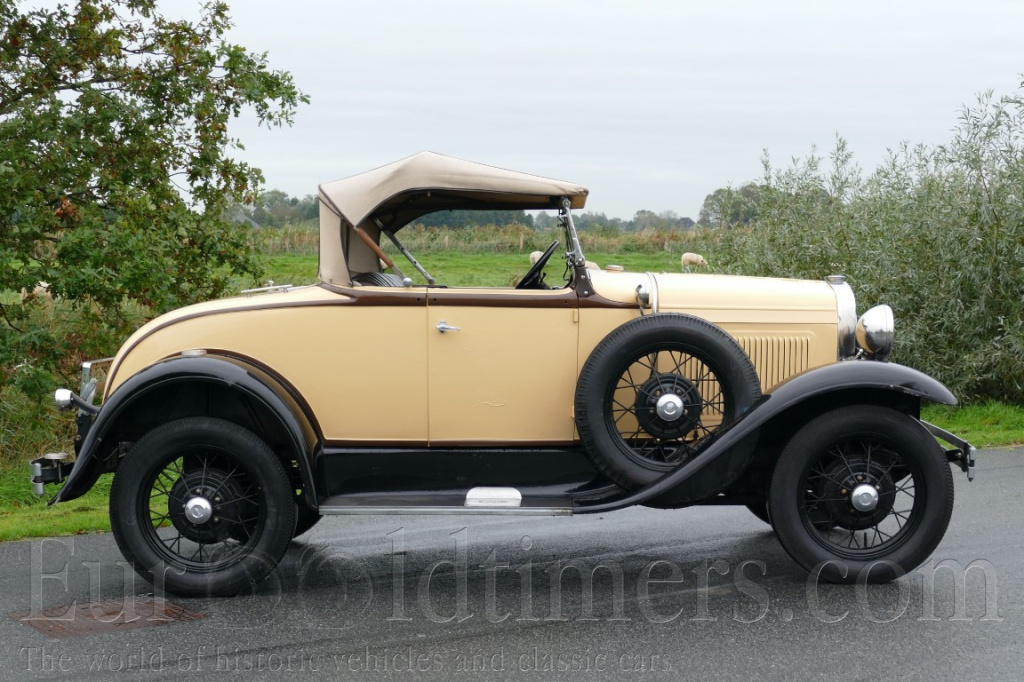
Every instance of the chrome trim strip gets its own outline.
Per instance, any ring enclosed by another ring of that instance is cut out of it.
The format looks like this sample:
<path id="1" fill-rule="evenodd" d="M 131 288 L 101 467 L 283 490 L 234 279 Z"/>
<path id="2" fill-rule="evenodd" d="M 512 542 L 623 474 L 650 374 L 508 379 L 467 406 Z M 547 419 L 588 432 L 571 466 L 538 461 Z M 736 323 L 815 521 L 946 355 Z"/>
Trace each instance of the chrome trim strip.
<path id="1" fill-rule="evenodd" d="M 855 334 L 858 319 L 856 312 L 856 298 L 844 275 L 831 275 L 825 279 L 833 291 L 836 298 L 838 319 L 837 338 L 837 359 L 841 360 L 847 358 L 855 356 L 856 352 Z"/>
<path id="2" fill-rule="evenodd" d="M 644 272 L 650 283 L 650 303 L 651 311 L 654 315 L 660 312 L 660 294 L 657 279 L 654 273 L 650 272 Z"/>
<path id="3" fill-rule="evenodd" d="M 280 284 L 242 290 L 239 294 L 250 297 L 254 294 L 259 293 L 284 292 L 296 287 L 291 284 Z"/>
<path id="4" fill-rule="evenodd" d="M 476 506 L 472 507 L 458 506 L 332 506 L 319 506 L 319 512 L 324 515 L 480 515 L 518 515 L 541 516 L 572 516 L 572 509 L 568 507 L 488 507 Z"/>

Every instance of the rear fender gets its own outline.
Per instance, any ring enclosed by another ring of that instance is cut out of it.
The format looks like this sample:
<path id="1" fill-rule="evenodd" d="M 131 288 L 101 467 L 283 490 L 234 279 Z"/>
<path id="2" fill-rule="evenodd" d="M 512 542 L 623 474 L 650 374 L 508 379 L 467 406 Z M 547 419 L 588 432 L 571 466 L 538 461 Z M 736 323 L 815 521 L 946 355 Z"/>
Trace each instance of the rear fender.
<path id="1" fill-rule="evenodd" d="M 257 424 L 282 436 L 279 446 L 289 458 L 297 461 L 307 503 L 315 508 L 318 501 L 311 462 L 322 447 L 322 438 L 316 421 L 296 390 L 251 359 L 210 353 L 195 357 L 173 357 L 150 366 L 128 379 L 105 401 L 81 444 L 74 466 L 64 485 L 49 503 L 68 501 L 87 493 L 102 472 L 111 470 L 117 464 L 108 460 L 118 455 L 118 445 L 124 434 L 141 435 L 137 416 L 160 410 L 163 395 L 204 386 L 239 396 L 248 416 L 241 415 L 233 420 L 251 428 L 250 424 Z M 211 406 L 195 405 L 188 416 L 202 415 Z M 259 424 L 269 416 L 270 424 Z"/>

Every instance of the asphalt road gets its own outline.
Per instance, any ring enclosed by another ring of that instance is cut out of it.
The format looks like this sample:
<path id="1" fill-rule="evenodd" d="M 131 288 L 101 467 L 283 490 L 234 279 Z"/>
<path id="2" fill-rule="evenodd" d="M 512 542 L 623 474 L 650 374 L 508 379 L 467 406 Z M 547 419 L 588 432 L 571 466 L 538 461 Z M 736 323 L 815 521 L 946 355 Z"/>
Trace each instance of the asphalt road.
<path id="1" fill-rule="evenodd" d="M 930 563 L 891 585 L 865 587 L 818 584 L 788 558 L 769 529 L 743 508 L 702 508 L 673 511 L 632 509 L 595 517 L 558 518 L 470 517 L 332 517 L 291 547 L 278 572 L 253 595 L 229 599 L 175 599 L 146 612 L 153 588 L 125 570 L 111 535 L 97 535 L 0 544 L 1 679 L 152 680 L 172 679 L 533 680 L 826 679 L 1019 680 L 1024 662 L 1024 555 L 1020 527 L 1024 497 L 1024 449 L 982 451 L 975 483 L 955 471 L 957 500 L 951 526 Z M 89 604 L 104 601 L 107 613 L 139 616 L 127 625 L 104 624 Z"/>

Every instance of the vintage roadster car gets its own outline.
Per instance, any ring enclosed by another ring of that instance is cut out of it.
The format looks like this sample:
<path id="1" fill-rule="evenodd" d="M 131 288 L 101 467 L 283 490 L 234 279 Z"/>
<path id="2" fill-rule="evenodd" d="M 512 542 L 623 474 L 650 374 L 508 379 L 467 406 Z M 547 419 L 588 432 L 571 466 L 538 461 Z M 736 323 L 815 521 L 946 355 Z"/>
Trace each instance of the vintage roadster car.
<path id="1" fill-rule="evenodd" d="M 109 506 L 113 531 L 123 554 L 143 577 L 179 595 L 232 595 L 270 574 L 292 540 L 327 514 L 575 514 L 605 512 L 635 505 L 669 508 L 714 504 L 744 505 L 773 527 L 785 550 L 803 567 L 836 582 L 891 580 L 923 562 L 942 540 L 953 506 L 952 462 L 973 477 L 973 450 L 967 442 L 919 420 L 921 401 L 955 404 L 951 391 L 919 371 L 886 362 L 893 343 L 893 316 L 887 305 L 856 315 L 854 293 L 841 275 L 818 281 L 588 269 L 570 210 L 584 207 L 588 190 L 577 185 L 424 152 L 375 170 L 321 185 L 319 284 L 278 288 L 188 307 L 154 319 L 130 337 L 107 367 L 102 407 L 95 405 L 98 362 L 84 363 L 80 395 L 58 389 L 57 406 L 78 408 L 77 458 L 53 453 L 32 462 L 35 489 L 65 480 L 53 503 L 85 494 L 101 474 L 114 472 Z M 398 240 L 399 230 L 427 213 L 450 209 L 546 209 L 558 211 L 560 234 L 513 288 L 456 288 L 437 283 Z M 565 261 L 564 283 L 547 284 L 544 267 L 556 253 Z M 379 245 L 383 235 L 411 264 L 396 264 Z"/>

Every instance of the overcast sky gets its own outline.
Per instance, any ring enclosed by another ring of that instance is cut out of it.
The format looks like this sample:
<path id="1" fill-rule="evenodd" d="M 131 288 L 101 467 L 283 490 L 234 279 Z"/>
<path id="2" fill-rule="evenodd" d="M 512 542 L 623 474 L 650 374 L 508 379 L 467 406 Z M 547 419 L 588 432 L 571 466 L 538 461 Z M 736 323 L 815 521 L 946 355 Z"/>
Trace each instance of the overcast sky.
<path id="1" fill-rule="evenodd" d="M 1019 0 L 841 2 L 528 0 L 497 2 L 470 0 L 327 2 L 311 0 L 234 0 L 232 39 L 254 50 L 268 52 L 272 66 L 291 71 L 312 102 L 299 110 L 292 129 L 259 130 L 247 119 L 234 128 L 247 147 L 243 157 L 264 170 L 268 186 L 299 196 L 316 192 L 317 184 L 356 173 L 426 150 L 580 183 L 591 189 L 587 209 L 629 219 L 638 209 L 672 210 L 695 219 L 705 196 L 718 187 L 737 186 L 761 176 L 760 155 L 765 148 L 778 164 L 808 153 L 814 144 L 827 153 L 838 133 L 847 139 L 861 167 L 871 169 L 901 140 L 937 144 L 949 141 L 959 110 L 989 88 L 1003 95 L 1018 91 L 1024 66 L 1024 3 Z"/>

